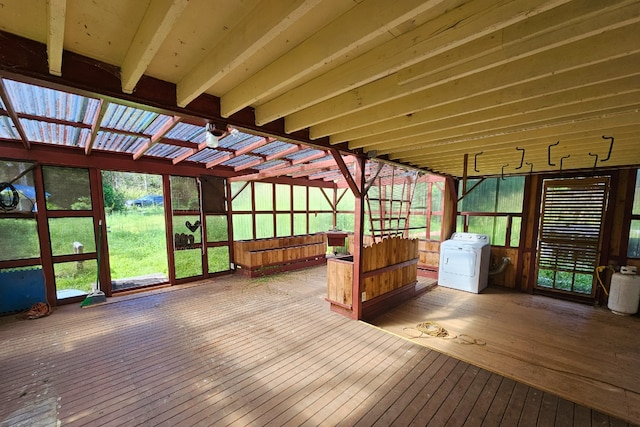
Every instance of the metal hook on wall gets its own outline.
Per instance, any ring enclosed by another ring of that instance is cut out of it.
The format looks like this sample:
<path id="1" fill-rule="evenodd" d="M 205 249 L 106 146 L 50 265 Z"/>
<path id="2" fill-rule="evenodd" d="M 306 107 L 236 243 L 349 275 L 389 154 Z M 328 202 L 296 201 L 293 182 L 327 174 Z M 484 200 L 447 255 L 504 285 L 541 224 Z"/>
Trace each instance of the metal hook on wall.
<path id="1" fill-rule="evenodd" d="M 596 165 L 597 167 L 598 159 L 599 155 L 596 153 L 597 154 L 593 154 L 590 152 L 589 151 L 588 155 L 594 157 L 595 157 L 595 159 L 593 168 L 595 171 Z"/>
<path id="2" fill-rule="evenodd" d="M 510 164 L 506 164 L 502 166 L 501 177 L 502 180 L 505 180 L 504 175 L 504 171 L 505 167 L 508 167 L 509 165 Z"/>
<path id="3" fill-rule="evenodd" d="M 564 170 L 563 169 L 563 160 L 570 157 L 570 155 L 565 156 L 561 157 L 560 162 L 560 171 Z"/>
<path id="4" fill-rule="evenodd" d="M 557 141 L 557 142 L 548 146 L 548 162 L 549 166 L 556 166 L 556 164 L 551 163 L 551 147 L 559 145 L 560 141 Z"/>
<path id="5" fill-rule="evenodd" d="M 478 156 L 483 154 L 483 151 L 480 152 L 475 154 L 474 157 L 474 171 L 479 173 L 480 172 L 477 168 L 477 158 Z"/>
<path id="6" fill-rule="evenodd" d="M 533 168 L 533 163 L 525 162 L 526 164 L 530 166 L 530 169 L 529 174 L 532 174 Z"/>
<path id="7" fill-rule="evenodd" d="M 516 147 L 516 150 L 521 151 L 522 151 L 522 157 L 521 155 L 520 165 L 514 169 L 518 170 L 521 169 L 523 166 L 524 159 L 525 153 L 525 148 L 522 148 Z"/>
<path id="8" fill-rule="evenodd" d="M 609 139 L 611 140 L 607 157 L 604 159 L 600 160 L 600 162 L 604 162 L 609 160 L 610 158 L 614 142 L 614 136 L 610 137 L 603 135 L 602 138 L 605 139 Z"/>

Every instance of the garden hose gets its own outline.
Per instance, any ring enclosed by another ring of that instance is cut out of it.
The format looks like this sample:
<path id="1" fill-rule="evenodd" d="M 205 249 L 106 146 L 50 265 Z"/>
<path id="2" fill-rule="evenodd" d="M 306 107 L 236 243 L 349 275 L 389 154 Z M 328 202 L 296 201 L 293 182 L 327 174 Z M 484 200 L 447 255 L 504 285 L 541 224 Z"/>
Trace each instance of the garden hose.
<path id="1" fill-rule="evenodd" d="M 597 267 L 596 268 L 596 276 L 599 284 L 602 288 L 604 292 L 607 297 L 609 296 L 609 292 L 608 291 L 601 280 L 600 273 L 606 269 L 610 269 L 615 272 L 612 267 L 606 266 L 599 266 Z"/>

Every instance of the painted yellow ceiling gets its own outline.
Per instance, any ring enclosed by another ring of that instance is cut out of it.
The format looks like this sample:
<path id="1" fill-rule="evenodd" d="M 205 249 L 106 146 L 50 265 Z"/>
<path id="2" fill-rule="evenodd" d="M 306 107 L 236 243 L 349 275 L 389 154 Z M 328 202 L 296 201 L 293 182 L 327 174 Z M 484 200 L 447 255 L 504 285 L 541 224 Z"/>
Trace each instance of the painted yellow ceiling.
<path id="1" fill-rule="evenodd" d="M 47 1 L 4 0 L 0 16 L 0 29 L 48 44 L 52 74 L 63 49 L 121 67 L 123 91 L 129 93 L 143 74 L 177 84 L 177 105 L 186 105 L 204 92 L 220 97 L 223 117 L 248 107 L 255 109 L 257 125 L 283 118 L 287 132 L 308 129 L 312 138 L 328 137 L 332 144 L 347 143 L 350 148 L 426 169 L 456 176 L 492 175 L 640 165 L 640 0 L 407 0 L 391 2 L 387 0 L 139 0 Z"/>

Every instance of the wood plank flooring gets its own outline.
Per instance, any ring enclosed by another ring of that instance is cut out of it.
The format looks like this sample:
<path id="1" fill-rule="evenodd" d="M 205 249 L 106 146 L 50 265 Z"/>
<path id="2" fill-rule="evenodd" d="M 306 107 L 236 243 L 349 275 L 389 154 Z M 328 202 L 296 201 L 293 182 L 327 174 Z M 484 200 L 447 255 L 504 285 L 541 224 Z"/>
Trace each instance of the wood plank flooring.
<path id="1" fill-rule="evenodd" d="M 497 288 L 489 288 L 479 295 L 441 287 L 436 287 L 417 298 L 375 319 L 372 324 L 425 346 L 575 402 L 636 423 L 640 423 L 640 318 L 636 316 L 618 316 L 603 307 L 596 307 L 514 292 Z M 420 322 L 434 321 L 458 339 L 445 339 L 422 336 L 415 328 Z M 540 407 L 545 401 L 538 396 L 529 396 L 528 403 Z M 538 407 L 522 407 L 522 415 L 539 412 Z M 587 416 L 578 411 L 574 415 L 574 423 Z M 482 345 L 466 345 L 476 338 Z"/>
<path id="2" fill-rule="evenodd" d="M 327 425 L 363 426 L 414 425 L 425 426 L 628 425 L 624 421 L 451 357 L 361 322 L 352 321 L 330 311 L 324 299 L 326 288 L 326 267 L 322 266 L 265 279 L 252 279 L 236 276 L 109 299 L 107 304 L 82 309 L 75 305 L 58 308 L 50 317 L 33 321 L 20 320 L 13 316 L 0 318 L 0 426 L 188 426 L 195 425 L 272 426 Z"/>

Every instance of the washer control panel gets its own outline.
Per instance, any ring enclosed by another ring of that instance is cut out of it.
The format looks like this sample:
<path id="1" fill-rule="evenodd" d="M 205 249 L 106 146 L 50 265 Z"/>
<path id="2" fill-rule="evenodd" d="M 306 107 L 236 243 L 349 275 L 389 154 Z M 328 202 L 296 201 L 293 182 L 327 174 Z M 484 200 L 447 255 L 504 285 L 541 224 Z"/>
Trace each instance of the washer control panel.
<path id="1" fill-rule="evenodd" d="M 451 236 L 451 240 L 471 242 L 484 242 L 489 243 L 489 236 L 484 234 L 458 232 L 457 232 Z"/>

